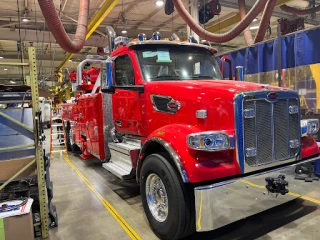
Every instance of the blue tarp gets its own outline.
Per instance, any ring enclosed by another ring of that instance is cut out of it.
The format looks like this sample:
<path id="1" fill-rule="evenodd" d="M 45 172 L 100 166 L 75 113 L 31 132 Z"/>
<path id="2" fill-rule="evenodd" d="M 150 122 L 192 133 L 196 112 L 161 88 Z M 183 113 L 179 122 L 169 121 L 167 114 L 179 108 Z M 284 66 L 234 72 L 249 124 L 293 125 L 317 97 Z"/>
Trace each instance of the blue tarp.
<path id="1" fill-rule="evenodd" d="M 319 42 L 320 36 L 320 27 L 315 29 L 298 32 L 288 36 L 286 36 L 281 39 L 282 47 L 282 69 L 291 68 L 318 63 L 320 63 L 320 46 Z M 278 64 L 277 60 L 278 56 L 278 41 L 276 38 L 275 40 L 257 44 L 253 46 L 224 54 L 232 58 L 233 73 L 234 75 L 236 66 L 244 66 L 244 74 L 255 74 L 257 73 L 273 71 L 278 69 Z M 225 69 L 226 77 L 228 77 L 229 69 Z M 217 60 L 219 64 L 221 64 L 220 55 Z M 229 68 L 228 64 L 226 64 L 226 68 Z"/>

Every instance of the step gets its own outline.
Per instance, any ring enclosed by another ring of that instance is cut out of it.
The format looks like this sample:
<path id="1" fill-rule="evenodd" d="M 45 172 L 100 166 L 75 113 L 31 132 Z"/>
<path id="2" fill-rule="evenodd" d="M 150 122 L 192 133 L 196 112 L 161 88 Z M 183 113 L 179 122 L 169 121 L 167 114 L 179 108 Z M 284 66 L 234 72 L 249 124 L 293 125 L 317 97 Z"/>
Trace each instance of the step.
<path id="1" fill-rule="evenodd" d="M 114 162 L 110 161 L 110 162 L 102 164 L 103 168 L 104 168 L 112 173 L 121 179 L 125 176 L 129 175 L 131 172 L 132 168 L 128 165 L 122 162 Z"/>
<path id="2" fill-rule="evenodd" d="M 60 143 L 63 145 L 57 144 L 51 144 L 52 146 L 57 147 L 58 146 L 65 147 L 65 143 L 63 142 L 64 143 Z"/>
<path id="3" fill-rule="evenodd" d="M 62 150 L 54 150 L 50 151 L 53 153 L 58 152 L 66 152 L 66 150 L 64 149 L 60 149 Z"/>
<path id="4" fill-rule="evenodd" d="M 63 135 L 65 133 L 63 132 L 56 132 L 51 134 L 52 136 L 55 135 Z"/>

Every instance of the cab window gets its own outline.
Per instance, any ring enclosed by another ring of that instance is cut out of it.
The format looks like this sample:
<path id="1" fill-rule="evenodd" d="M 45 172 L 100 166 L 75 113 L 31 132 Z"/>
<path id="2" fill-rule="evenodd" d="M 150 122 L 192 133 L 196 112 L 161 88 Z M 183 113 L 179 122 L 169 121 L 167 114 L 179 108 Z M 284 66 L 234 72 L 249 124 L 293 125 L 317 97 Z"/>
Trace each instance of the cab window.
<path id="1" fill-rule="evenodd" d="M 116 57 L 115 64 L 115 82 L 116 86 L 126 86 L 135 85 L 134 76 L 134 72 L 131 60 L 129 56 L 128 55 L 124 55 L 117 58 Z"/>

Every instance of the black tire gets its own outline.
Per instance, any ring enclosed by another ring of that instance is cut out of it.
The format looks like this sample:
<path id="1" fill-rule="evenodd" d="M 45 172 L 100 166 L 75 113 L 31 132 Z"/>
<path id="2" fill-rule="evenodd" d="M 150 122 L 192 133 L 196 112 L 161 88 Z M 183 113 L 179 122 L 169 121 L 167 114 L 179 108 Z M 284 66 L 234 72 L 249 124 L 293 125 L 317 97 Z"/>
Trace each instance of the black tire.
<path id="1" fill-rule="evenodd" d="M 187 185 L 183 183 L 180 176 L 170 163 L 167 155 L 159 154 L 152 154 L 145 159 L 142 166 L 140 178 L 140 187 L 143 207 L 151 227 L 155 234 L 161 239 L 180 239 L 189 235 L 195 231 L 195 222 L 194 199 L 191 189 Z M 146 187 L 148 176 L 153 176 L 150 174 L 156 174 L 160 178 L 164 185 L 168 201 L 168 214 L 166 218 L 163 222 L 158 221 L 152 214 L 149 208 L 147 201 Z"/>
<path id="2" fill-rule="evenodd" d="M 71 129 L 72 128 L 68 127 L 66 129 L 66 140 L 67 150 L 70 152 L 76 153 L 80 151 L 80 148 L 75 144 L 71 144 L 70 137 L 70 133 Z"/>
<path id="3" fill-rule="evenodd" d="M 72 151 L 70 140 L 70 128 L 65 128 L 66 139 L 66 143 L 67 149 L 68 151 Z"/>

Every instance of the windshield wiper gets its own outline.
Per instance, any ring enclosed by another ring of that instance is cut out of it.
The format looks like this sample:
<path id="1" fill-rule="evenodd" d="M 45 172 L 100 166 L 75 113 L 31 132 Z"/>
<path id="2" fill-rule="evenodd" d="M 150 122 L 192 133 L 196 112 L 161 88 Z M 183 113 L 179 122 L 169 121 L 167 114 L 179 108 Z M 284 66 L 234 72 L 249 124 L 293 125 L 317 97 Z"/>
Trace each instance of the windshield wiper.
<path id="1" fill-rule="evenodd" d="M 155 76 L 151 78 L 154 79 L 162 79 L 160 78 L 169 79 L 180 79 L 180 76 L 176 75 L 161 75 L 159 76 Z"/>
<path id="2" fill-rule="evenodd" d="M 193 79 L 197 79 L 201 78 L 206 79 L 214 79 L 210 76 L 206 75 L 194 75 L 190 77 Z"/>

